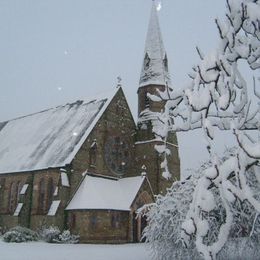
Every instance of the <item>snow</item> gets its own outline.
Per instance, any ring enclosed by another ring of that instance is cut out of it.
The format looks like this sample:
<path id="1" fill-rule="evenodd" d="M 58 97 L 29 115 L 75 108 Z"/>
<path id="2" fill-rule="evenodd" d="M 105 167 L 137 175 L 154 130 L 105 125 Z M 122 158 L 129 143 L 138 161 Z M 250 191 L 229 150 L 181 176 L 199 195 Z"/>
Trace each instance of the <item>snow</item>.
<path id="1" fill-rule="evenodd" d="M 51 205 L 47 215 L 50 216 L 55 216 L 61 201 L 59 200 L 54 200 Z"/>
<path id="2" fill-rule="evenodd" d="M 23 203 L 18 203 L 18 204 L 13 215 L 14 216 L 19 216 L 21 210 L 23 206 Z"/>
<path id="3" fill-rule="evenodd" d="M 0 131 L 0 173 L 4 173 L 30 171 L 49 168 L 50 167 L 61 167 L 72 162 L 75 155 L 105 110 L 116 93 L 120 89 L 116 89 L 105 97 L 101 97 L 87 101 L 78 101 L 74 103 L 68 104 L 12 120 L 1 124 Z"/>
<path id="4" fill-rule="evenodd" d="M 74 196 L 65 210 L 88 209 L 103 209 L 122 210 L 129 211 L 132 204 L 145 178 L 141 176 L 124 178 L 120 179 L 111 179 L 100 177 L 94 177 L 86 174 L 85 178 Z"/>
<path id="5" fill-rule="evenodd" d="M 29 185 L 30 184 L 24 184 L 20 192 L 20 195 L 24 195 L 26 192 Z"/>
<path id="6" fill-rule="evenodd" d="M 157 85 L 165 85 L 167 81 L 170 86 L 170 77 L 168 72 L 164 64 L 164 59 L 167 58 L 166 52 L 163 44 L 162 37 L 159 24 L 157 12 L 155 3 L 153 3 L 148 29 L 146 40 L 144 55 L 145 56 L 144 60 L 144 64 L 142 70 L 140 78 L 140 87 L 152 84 Z M 150 61 L 149 63 L 149 67 L 145 65 L 146 61 L 146 57 L 148 57 Z"/>
<path id="7" fill-rule="evenodd" d="M 186 220 L 184 223 L 183 221 L 182 227 L 187 233 L 188 234 L 190 235 L 194 233 L 195 231 L 195 227 L 194 222 L 190 219 Z"/>
<path id="8" fill-rule="evenodd" d="M 72 244 L 74 245 L 66 244 L 52 244 L 41 242 L 15 243 L 5 243 L 0 238 L 1 259 L 8 260 L 31 260 L 35 259 L 40 260 L 72 260 L 70 259 L 84 260 L 88 259 L 93 260 L 151 260 L 150 252 L 145 244 L 135 244 L 113 245 L 101 245 L 79 244 Z"/>
<path id="9" fill-rule="evenodd" d="M 70 187 L 68 176 L 66 172 L 61 171 L 61 182 L 62 186 L 69 187 Z"/>
<path id="10" fill-rule="evenodd" d="M 57 196 L 58 194 L 58 190 L 59 192 L 58 186 L 56 186 L 54 191 L 53 196 Z"/>

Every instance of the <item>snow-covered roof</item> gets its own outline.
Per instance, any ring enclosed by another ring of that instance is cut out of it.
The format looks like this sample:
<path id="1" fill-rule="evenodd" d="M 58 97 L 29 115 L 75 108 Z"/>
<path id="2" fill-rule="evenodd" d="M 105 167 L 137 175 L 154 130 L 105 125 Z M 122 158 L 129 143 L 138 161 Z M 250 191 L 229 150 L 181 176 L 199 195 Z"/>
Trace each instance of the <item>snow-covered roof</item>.
<path id="1" fill-rule="evenodd" d="M 66 210 L 93 209 L 103 209 L 120 210 L 129 211 L 132 204 L 145 179 L 144 176 L 131 177 L 119 179 L 111 179 L 86 175 L 83 181 L 67 207 Z"/>
<path id="2" fill-rule="evenodd" d="M 113 92 L 90 100 L 82 100 L 33 114 L 8 121 L 4 123 L 0 123 L 0 173 L 5 173 L 29 171 L 44 169 L 51 167 L 62 167 L 71 162 L 85 140 L 90 133 L 118 90 L 116 88 Z"/>
<path id="3" fill-rule="evenodd" d="M 152 84 L 157 85 L 165 85 L 167 81 L 170 86 L 170 77 L 168 71 L 168 62 L 166 52 L 164 46 L 160 29 L 158 17 L 155 2 L 153 4 L 149 24 L 148 29 L 145 46 L 144 57 L 144 61 L 142 69 L 139 83 L 140 87 Z"/>

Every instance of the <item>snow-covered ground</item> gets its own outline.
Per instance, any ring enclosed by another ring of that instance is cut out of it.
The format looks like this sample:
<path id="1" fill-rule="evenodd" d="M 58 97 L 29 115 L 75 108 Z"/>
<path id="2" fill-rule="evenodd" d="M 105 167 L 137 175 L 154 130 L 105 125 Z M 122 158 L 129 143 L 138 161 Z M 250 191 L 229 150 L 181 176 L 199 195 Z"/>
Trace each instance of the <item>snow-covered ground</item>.
<path id="1" fill-rule="evenodd" d="M 79 244 L 74 245 L 68 244 L 52 244 L 41 242 L 17 243 L 5 243 L 0 238 L 0 260 L 46 260 L 69 260 L 73 259 L 78 260 L 142 260 L 150 260 L 151 258 L 150 252 L 145 244 L 135 244 L 113 245 L 101 245 Z"/>

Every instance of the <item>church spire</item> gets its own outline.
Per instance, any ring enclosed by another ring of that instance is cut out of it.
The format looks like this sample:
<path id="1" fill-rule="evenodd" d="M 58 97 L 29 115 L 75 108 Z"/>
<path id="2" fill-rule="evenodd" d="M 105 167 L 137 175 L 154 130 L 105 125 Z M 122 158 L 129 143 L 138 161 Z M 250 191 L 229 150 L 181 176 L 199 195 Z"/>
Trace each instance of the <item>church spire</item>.
<path id="1" fill-rule="evenodd" d="M 166 85 L 166 83 L 170 86 L 170 79 L 168 69 L 168 64 L 167 55 L 164 47 L 161 33 L 159 23 L 155 2 L 153 1 L 151 13 L 145 45 L 144 58 L 140 79 L 139 83 L 140 87 L 151 85 Z"/>

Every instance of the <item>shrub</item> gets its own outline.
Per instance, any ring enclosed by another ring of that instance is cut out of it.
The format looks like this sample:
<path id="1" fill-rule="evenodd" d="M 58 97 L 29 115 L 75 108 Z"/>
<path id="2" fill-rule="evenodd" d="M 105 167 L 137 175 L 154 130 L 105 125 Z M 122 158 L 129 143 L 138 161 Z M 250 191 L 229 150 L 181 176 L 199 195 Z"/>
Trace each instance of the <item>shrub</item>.
<path id="1" fill-rule="evenodd" d="M 79 242 L 79 237 L 80 236 L 71 234 L 69 230 L 64 230 L 59 236 L 57 241 L 56 239 L 56 243 L 60 243 L 75 244 Z"/>
<path id="2" fill-rule="evenodd" d="M 40 235 L 43 240 L 49 243 L 61 243 L 74 244 L 79 242 L 79 237 L 80 236 L 71 234 L 69 230 L 64 230 L 62 233 L 59 228 L 55 226 L 51 226 L 47 228 L 43 228 L 40 232 Z"/>
<path id="3" fill-rule="evenodd" d="M 40 234 L 41 239 L 48 243 L 56 243 L 55 241 L 60 237 L 58 236 L 62 233 L 61 232 L 58 227 L 54 226 L 49 226 L 51 227 L 43 227 L 39 232 L 39 236 Z"/>
<path id="4" fill-rule="evenodd" d="M 35 232 L 27 228 L 18 226 L 11 229 L 3 235 L 3 240 L 6 242 L 13 242 L 18 243 L 30 241 L 37 241 L 38 239 L 38 234 Z"/>

